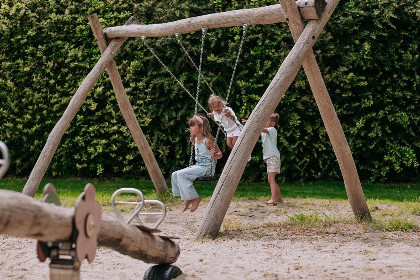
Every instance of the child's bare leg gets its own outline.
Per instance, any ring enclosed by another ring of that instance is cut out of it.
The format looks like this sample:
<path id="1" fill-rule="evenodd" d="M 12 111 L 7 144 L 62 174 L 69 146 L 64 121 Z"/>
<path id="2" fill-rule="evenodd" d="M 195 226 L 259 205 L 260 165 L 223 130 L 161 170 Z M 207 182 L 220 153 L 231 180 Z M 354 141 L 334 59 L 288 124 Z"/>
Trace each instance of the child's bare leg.
<path id="1" fill-rule="evenodd" d="M 235 137 L 227 137 L 227 143 L 228 147 L 232 149 L 234 146 L 238 138 L 238 136 L 233 136 Z"/>
<path id="2" fill-rule="evenodd" d="M 233 147 L 233 143 L 232 143 L 233 141 L 233 137 L 227 137 L 227 146 L 232 149 Z"/>
<path id="3" fill-rule="evenodd" d="M 266 203 L 271 204 L 283 203 L 283 201 L 281 195 L 280 189 L 278 185 L 275 180 L 276 174 L 275 172 L 268 172 L 268 181 L 270 186 L 271 192 L 271 199 Z"/>
<path id="4" fill-rule="evenodd" d="M 234 136 L 232 140 L 232 149 L 236 143 L 236 142 L 238 138 L 238 136 Z"/>
<path id="5" fill-rule="evenodd" d="M 192 203 L 191 210 L 189 211 L 193 212 L 198 208 L 200 201 L 201 203 L 202 197 L 200 196 L 195 199 L 191 200 Z"/>
<path id="6" fill-rule="evenodd" d="M 186 200 L 184 204 L 184 208 L 182 212 L 183 213 L 188 209 L 189 205 L 191 205 L 193 201 L 194 200 Z"/>

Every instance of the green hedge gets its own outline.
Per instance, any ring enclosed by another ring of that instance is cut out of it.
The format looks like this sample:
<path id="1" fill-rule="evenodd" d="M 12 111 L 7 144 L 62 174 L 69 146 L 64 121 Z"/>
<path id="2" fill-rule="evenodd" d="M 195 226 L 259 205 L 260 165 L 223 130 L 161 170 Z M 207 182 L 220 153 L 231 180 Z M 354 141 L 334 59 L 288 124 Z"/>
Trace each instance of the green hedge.
<path id="1" fill-rule="evenodd" d="M 327 87 L 348 140 L 362 180 L 403 182 L 418 180 L 420 147 L 419 135 L 419 54 L 420 36 L 418 26 L 420 15 L 419 1 L 359 0 L 341 2 L 313 48 Z M 101 56 L 87 20 L 88 14 L 97 13 L 103 27 L 121 25 L 133 14 L 144 24 L 157 23 L 228 10 L 277 4 L 277 1 L 169 1 L 67 1 L 3 0 L 0 10 L 0 138 L 11 149 L 12 163 L 9 176 L 29 176 L 50 132 L 63 113 L 78 87 Z M 120 113 L 107 75 L 102 75 L 64 136 L 48 169 L 48 176 L 63 177 L 119 177 L 130 178 L 147 177 L 147 170 Z M 194 102 L 172 79 L 152 56 L 139 39 L 129 39 L 122 48 L 116 59 L 124 85 L 140 124 L 166 178 L 173 171 L 188 164 L 189 154 L 186 120 L 194 112 Z M 342 176 L 304 73 L 301 70 L 276 110 L 281 116 L 279 127 L 279 146 L 282 156 L 282 180 L 338 179 Z M 252 26 L 249 30 L 229 103 L 240 117 L 248 117 L 293 45 L 287 23 L 268 26 Z M 216 92 L 225 97 L 240 39 L 241 27 L 225 29 L 210 30 L 207 36 L 203 71 Z M 147 39 L 160 57 L 191 92 L 195 92 L 197 75 L 173 37 Z M 266 170 L 261 158 L 261 146 L 258 142 L 244 174 L 244 179 L 261 180 Z M 182 35 L 183 42 L 197 62 L 199 57 L 201 33 Z M 221 137 L 219 141 L 225 156 L 218 164 L 220 171 L 230 152 Z M 210 92 L 203 84 L 199 100 L 205 105 Z"/>

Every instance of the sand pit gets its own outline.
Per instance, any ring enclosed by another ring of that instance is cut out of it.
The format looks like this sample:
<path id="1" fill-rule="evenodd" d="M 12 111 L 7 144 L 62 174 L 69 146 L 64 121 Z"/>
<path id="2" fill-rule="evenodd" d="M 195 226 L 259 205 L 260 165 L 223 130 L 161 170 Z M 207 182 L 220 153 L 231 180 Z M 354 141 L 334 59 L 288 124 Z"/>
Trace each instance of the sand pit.
<path id="1" fill-rule="evenodd" d="M 363 224 L 354 223 L 349 205 L 338 202 L 323 200 L 311 200 L 307 203 L 297 199 L 285 199 L 285 205 L 267 206 L 260 200 L 233 201 L 226 216 L 220 236 L 215 240 L 207 238 L 196 240 L 194 235 L 208 204 L 203 202 L 195 213 L 181 213 L 182 204 L 167 205 L 168 213 L 164 223 L 159 227 L 164 235 L 177 236 L 182 253 L 175 264 L 184 272 L 176 279 L 420 279 L 420 231 L 400 232 L 383 232 Z M 0 279 L 47 279 L 49 274 L 48 263 L 40 263 L 36 257 L 35 240 L 0 236 Z M 86 261 L 82 264 L 81 279 L 143 279 L 144 272 L 152 265 L 131 258 L 105 248 L 99 248 L 94 262 L 90 264 Z M 329 216 L 339 214 L 341 222 L 328 223 L 312 227 L 293 225 L 279 225 L 282 221 L 286 221 L 295 213 L 321 213 Z M 104 212 L 112 213 L 110 209 L 104 209 Z"/>

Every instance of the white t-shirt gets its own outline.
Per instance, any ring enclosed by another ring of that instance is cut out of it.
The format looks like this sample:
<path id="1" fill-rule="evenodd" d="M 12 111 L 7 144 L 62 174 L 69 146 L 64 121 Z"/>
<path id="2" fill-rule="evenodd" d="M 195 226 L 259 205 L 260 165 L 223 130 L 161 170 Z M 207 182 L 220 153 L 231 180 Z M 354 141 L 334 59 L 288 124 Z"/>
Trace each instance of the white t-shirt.
<path id="1" fill-rule="evenodd" d="M 224 113 L 223 111 L 219 114 L 214 111 L 212 112 L 214 116 L 214 120 L 220 122 L 224 129 L 227 133 L 231 133 L 237 129 L 238 127 L 236 123 L 236 116 L 233 110 L 229 107 L 225 107 L 225 111 Z M 235 119 L 235 121 L 225 115 L 223 114 L 227 111 L 226 110 L 229 110 L 234 117 Z"/>
<path id="2" fill-rule="evenodd" d="M 267 127 L 268 133 L 266 133 L 262 132 L 261 134 L 263 150 L 263 160 L 264 160 L 270 157 L 275 156 L 280 158 L 280 153 L 278 149 L 277 148 L 277 130 L 273 127 Z"/>

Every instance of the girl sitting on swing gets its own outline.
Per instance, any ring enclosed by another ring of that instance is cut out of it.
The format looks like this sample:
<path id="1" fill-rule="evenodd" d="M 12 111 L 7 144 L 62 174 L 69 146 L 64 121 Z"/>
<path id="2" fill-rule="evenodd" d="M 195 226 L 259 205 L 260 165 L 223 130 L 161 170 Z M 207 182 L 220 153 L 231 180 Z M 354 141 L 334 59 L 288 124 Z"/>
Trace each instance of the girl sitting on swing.
<path id="1" fill-rule="evenodd" d="M 211 158 L 222 159 L 222 153 L 215 142 L 214 138 L 211 134 L 211 129 L 207 118 L 199 115 L 195 115 L 188 120 L 190 136 L 190 140 L 195 148 L 195 156 L 196 164 L 180 170 L 173 172 L 171 178 L 172 192 L 174 197 L 181 197 L 181 200 L 185 201 L 183 212 L 185 212 L 189 207 L 191 205 L 190 211 L 194 213 L 202 199 L 198 194 L 193 185 L 193 181 L 202 176 L 211 172 Z"/>

